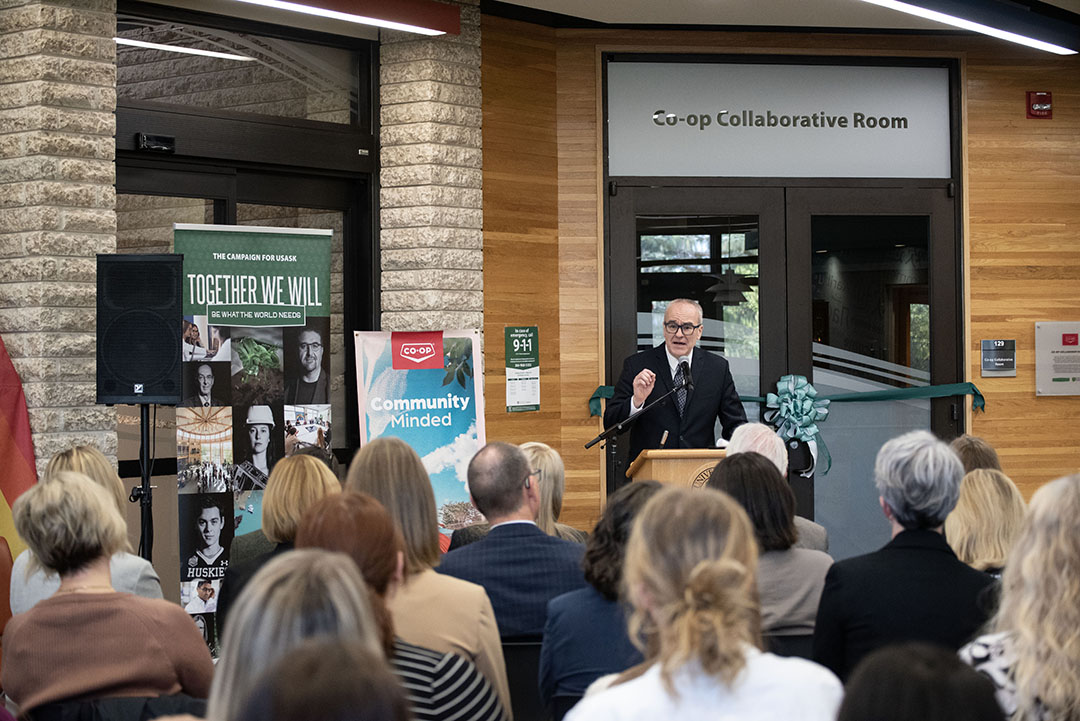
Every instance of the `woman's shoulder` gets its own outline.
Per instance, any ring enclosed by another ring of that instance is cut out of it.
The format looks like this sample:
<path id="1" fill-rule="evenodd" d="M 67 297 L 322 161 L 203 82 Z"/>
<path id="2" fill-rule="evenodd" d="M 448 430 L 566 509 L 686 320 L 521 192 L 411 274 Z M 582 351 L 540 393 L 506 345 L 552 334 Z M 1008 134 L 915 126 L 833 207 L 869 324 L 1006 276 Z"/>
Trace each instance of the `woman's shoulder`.
<path id="1" fill-rule="evenodd" d="M 436 594 L 442 597 L 451 597 L 456 606 L 470 602 L 478 604 L 487 596 L 485 589 L 480 585 L 448 575 L 438 573 L 433 569 L 427 569 L 409 577 L 400 592 L 409 593 L 418 593 L 422 595 Z"/>

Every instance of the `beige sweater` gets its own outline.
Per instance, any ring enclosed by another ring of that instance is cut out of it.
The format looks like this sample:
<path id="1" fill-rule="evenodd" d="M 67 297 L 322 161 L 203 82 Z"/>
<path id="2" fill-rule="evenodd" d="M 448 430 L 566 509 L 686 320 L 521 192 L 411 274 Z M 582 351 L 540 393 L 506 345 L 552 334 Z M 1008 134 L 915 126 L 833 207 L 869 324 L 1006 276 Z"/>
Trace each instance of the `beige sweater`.
<path id="1" fill-rule="evenodd" d="M 78 593 L 54 595 L 9 621 L 3 635 L 2 685 L 6 693 L 24 711 L 54 701 L 116 697 L 152 697 L 181 693 L 200 698 L 208 696 L 213 670 L 211 657 L 200 632 L 182 608 L 168 601 L 144 598 L 125 593 L 113 592 L 100 594 Z"/>

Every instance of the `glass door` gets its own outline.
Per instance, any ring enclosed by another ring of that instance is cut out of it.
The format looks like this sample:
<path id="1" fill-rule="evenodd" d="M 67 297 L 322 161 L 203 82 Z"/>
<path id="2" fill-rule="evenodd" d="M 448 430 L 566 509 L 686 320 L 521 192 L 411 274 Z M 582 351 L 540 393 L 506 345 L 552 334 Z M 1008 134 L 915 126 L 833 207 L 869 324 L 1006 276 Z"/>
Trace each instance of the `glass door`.
<path id="1" fill-rule="evenodd" d="M 959 294 L 954 239 L 953 203 L 944 189 L 789 189 L 787 199 L 790 307 L 789 344 L 793 351 L 793 371 L 807 376 L 821 395 L 913 388 L 960 381 Z M 930 429 L 947 438 L 959 433 L 961 398 L 832 403 L 823 427 L 833 466 L 826 476 L 816 474 L 814 493 L 815 519 L 830 530 L 830 552 L 838 559 L 872 550 L 888 541 L 889 527 L 883 522 L 873 481 L 873 464 L 882 443 L 911 429 Z"/>

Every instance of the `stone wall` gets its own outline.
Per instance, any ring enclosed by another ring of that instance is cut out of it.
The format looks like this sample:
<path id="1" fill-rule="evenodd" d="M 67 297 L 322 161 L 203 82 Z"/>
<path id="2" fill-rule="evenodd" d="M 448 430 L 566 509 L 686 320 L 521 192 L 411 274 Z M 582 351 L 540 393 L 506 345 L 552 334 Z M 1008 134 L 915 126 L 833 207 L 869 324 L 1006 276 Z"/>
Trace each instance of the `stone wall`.
<path id="1" fill-rule="evenodd" d="M 59 3 L 7 0 L 0 11 L 0 332 L 25 387 L 39 472 L 53 453 L 76 443 L 90 443 L 115 456 L 116 440 L 113 409 L 95 405 L 96 253 L 115 252 L 114 171 L 115 45 L 115 0 L 69 0 Z"/>
<path id="2" fill-rule="evenodd" d="M 380 64 L 381 122 L 381 193 L 382 329 L 387 330 L 419 330 L 483 327 L 481 158 L 481 84 L 480 17 L 478 0 L 463 0 L 461 7 L 461 34 L 433 37 L 386 31 L 381 32 Z"/>

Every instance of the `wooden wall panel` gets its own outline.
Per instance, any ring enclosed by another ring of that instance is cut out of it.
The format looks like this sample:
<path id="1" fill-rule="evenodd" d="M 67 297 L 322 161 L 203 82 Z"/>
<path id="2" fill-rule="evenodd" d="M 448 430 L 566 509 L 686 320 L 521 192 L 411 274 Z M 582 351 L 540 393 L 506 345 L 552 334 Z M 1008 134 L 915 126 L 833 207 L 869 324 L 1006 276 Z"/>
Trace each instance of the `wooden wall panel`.
<path id="1" fill-rule="evenodd" d="M 1080 58 L 1048 55 L 994 40 L 956 35 L 933 36 L 771 33 L 659 32 L 559 30 L 553 35 L 538 26 L 489 20 L 504 33 L 520 33 L 519 42 L 533 42 L 539 34 L 552 41 L 557 62 L 558 299 L 562 355 L 559 427 L 568 480 L 564 519 L 585 528 L 598 512 L 602 498 L 603 454 L 583 451 L 580 446 L 601 429 L 598 418 L 588 418 L 585 400 L 606 375 L 603 367 L 602 184 L 599 90 L 600 53 L 604 51 L 710 52 L 878 56 L 957 57 L 962 69 L 964 164 L 965 323 L 969 378 L 986 394 L 988 411 L 972 416 L 969 430 L 997 446 L 1006 470 L 1028 495 L 1045 481 L 1080 468 L 1080 398 L 1036 398 L 1034 394 L 1034 322 L 1038 320 L 1080 320 Z M 1016 379 L 981 379 L 978 368 L 978 340 L 985 338 L 1016 338 L 1019 347 Z M 1050 122 L 1025 119 L 1024 90 L 1052 90 L 1055 116 Z M 487 123 L 488 87 L 485 75 L 485 144 L 495 141 Z M 485 151 L 485 217 L 488 188 L 494 183 Z M 485 284 L 490 282 L 496 270 L 485 267 Z"/>

